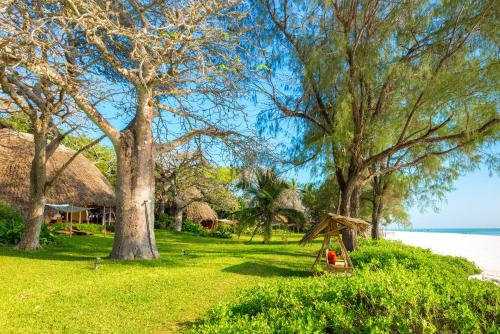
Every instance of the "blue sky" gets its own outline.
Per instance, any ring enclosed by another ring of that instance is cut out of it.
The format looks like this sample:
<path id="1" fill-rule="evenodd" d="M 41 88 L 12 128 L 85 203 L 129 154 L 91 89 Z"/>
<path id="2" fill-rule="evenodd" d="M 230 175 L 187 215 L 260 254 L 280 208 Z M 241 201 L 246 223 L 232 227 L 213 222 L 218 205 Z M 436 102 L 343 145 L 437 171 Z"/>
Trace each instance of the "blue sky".
<path id="1" fill-rule="evenodd" d="M 438 213 L 430 209 L 422 212 L 417 208 L 410 209 L 410 217 L 414 228 L 500 228 L 500 177 L 496 176 L 490 176 L 486 168 L 481 169 L 461 177 L 455 184 L 455 190 L 447 195 L 447 201 L 440 203 L 440 209 Z"/>

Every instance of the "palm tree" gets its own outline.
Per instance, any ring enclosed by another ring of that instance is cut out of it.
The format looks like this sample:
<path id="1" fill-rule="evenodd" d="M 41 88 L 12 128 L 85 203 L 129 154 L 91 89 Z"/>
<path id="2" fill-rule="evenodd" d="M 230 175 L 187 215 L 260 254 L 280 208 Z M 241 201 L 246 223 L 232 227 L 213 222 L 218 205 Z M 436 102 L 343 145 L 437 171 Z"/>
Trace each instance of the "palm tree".
<path id="1" fill-rule="evenodd" d="M 279 220 L 297 224 L 299 226 L 305 225 L 305 217 L 303 213 L 295 209 L 284 207 L 281 203 L 280 199 L 285 190 L 289 189 L 289 185 L 284 181 L 279 178 L 273 170 L 268 170 L 264 171 L 258 171 L 255 176 L 255 180 L 250 181 L 246 180 L 242 181 L 237 185 L 243 190 L 249 198 L 249 206 L 237 212 L 236 215 L 239 219 L 241 226 L 255 226 L 250 242 L 260 226 L 263 228 L 264 239 L 263 243 L 267 243 L 271 240 L 272 228 L 272 224 Z"/>

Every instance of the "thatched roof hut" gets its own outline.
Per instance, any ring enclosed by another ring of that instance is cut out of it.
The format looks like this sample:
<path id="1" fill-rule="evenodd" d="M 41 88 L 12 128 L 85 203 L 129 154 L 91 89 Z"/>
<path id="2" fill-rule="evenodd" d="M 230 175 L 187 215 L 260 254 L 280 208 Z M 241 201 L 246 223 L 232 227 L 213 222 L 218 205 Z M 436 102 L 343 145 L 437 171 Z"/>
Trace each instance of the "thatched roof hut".
<path id="1" fill-rule="evenodd" d="M 25 133 L 19 133 L 9 129 L 0 129 L 0 201 L 18 209 L 23 213 L 27 213 L 29 202 L 30 174 L 31 164 L 34 154 L 33 136 Z M 47 199 L 48 203 L 59 204 L 69 203 L 76 206 L 89 207 L 111 207 L 115 205 L 115 197 L 113 189 L 107 180 L 94 164 L 83 156 L 79 155 L 65 170 L 50 190 Z M 47 172 L 49 177 L 76 152 L 61 145 L 48 162 Z"/>
<path id="2" fill-rule="evenodd" d="M 367 222 L 361 219 L 349 217 L 331 213 L 328 213 L 327 217 L 322 221 L 313 226 L 309 232 L 304 236 L 300 242 L 301 246 L 305 244 L 320 236 L 326 235 L 335 228 L 339 231 L 346 228 L 353 229 L 362 234 L 371 228 L 371 225 Z"/>
<path id="3" fill-rule="evenodd" d="M 186 208 L 186 218 L 192 221 L 197 223 L 208 222 L 217 222 L 217 213 L 212 209 L 208 203 L 199 201 L 197 201 L 189 204 Z"/>
<path id="4" fill-rule="evenodd" d="M 210 228 L 214 227 L 218 219 L 217 214 L 211 207 L 209 204 L 199 199 L 203 198 L 203 194 L 196 187 L 192 186 L 185 190 L 182 197 L 186 201 L 193 201 L 187 205 L 185 211 L 185 218 L 194 222 L 201 224 L 205 227 Z"/>

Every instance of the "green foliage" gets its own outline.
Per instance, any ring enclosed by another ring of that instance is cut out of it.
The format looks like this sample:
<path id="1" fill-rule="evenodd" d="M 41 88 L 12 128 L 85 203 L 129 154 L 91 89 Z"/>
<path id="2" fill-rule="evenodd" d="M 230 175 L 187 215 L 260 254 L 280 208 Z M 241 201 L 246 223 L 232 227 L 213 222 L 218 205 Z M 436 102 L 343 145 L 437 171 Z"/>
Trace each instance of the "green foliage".
<path id="1" fill-rule="evenodd" d="M 40 234 L 39 241 L 41 245 L 45 245 L 50 244 L 55 242 L 56 240 L 55 234 L 50 230 L 46 224 L 42 224 Z"/>
<path id="2" fill-rule="evenodd" d="M 277 217 L 282 216 L 286 218 L 288 222 L 297 224 L 297 226 L 303 226 L 305 223 L 305 217 L 303 213 L 297 210 L 291 208 L 283 207 L 280 202 L 281 196 L 291 186 L 277 176 L 274 170 L 261 171 L 256 172 L 255 180 L 242 180 L 238 186 L 245 192 L 251 203 L 248 207 L 234 213 L 235 217 L 239 220 L 238 234 L 250 227 L 257 226 L 260 222 L 264 236 L 264 242 L 267 243 L 271 240 L 272 228 L 272 223 L 278 221 Z"/>
<path id="3" fill-rule="evenodd" d="M 21 214 L 18 211 L 11 207 L 6 205 L 0 204 L 0 243 L 13 244 L 17 244 L 21 240 L 24 229 L 23 218 Z"/>
<path id="4" fill-rule="evenodd" d="M 7 220 L 0 220 L 0 243 L 11 244 L 15 245 L 21 240 L 24 229 L 24 223 L 20 222 L 13 219 Z"/>
<path id="5" fill-rule="evenodd" d="M 201 235 L 205 232 L 202 225 L 198 224 L 195 223 L 189 220 L 184 220 L 182 223 L 182 231 L 196 234 Z"/>
<path id="6" fill-rule="evenodd" d="M 20 242 L 25 228 L 24 223 L 23 217 L 18 211 L 13 208 L 9 206 L 0 204 L 0 243 L 10 244 L 14 245 Z M 42 224 L 40 235 L 40 239 L 39 241 L 41 245 L 48 244 L 55 242 L 55 237 L 53 233 L 49 230 L 46 224 Z"/>
<path id="7" fill-rule="evenodd" d="M 357 269 L 352 277 L 329 275 L 303 280 L 300 285 L 293 281 L 260 286 L 244 293 L 233 304 L 223 304 L 211 311 L 206 321 L 193 328 L 194 333 L 222 333 L 226 332 L 249 333 L 421 333 L 497 333 L 496 324 L 500 315 L 500 289 L 493 284 L 467 279 L 467 275 L 477 272 L 477 268 L 463 259 L 435 255 L 428 251 L 391 242 L 370 242 L 361 244 L 360 250 L 352 255 Z"/>
<path id="8" fill-rule="evenodd" d="M 210 232 L 210 236 L 213 237 L 225 239 L 231 239 L 232 237 L 232 235 L 231 226 L 227 225 L 218 225 L 214 230 Z"/>
<path id="9" fill-rule="evenodd" d="M 21 214 L 15 209 L 7 205 L 3 204 L 0 203 L 0 221 L 13 221 L 21 223 L 23 222 L 23 218 Z"/>
<path id="10" fill-rule="evenodd" d="M 19 112 L 8 115 L 10 117 L 0 117 L 0 120 L 11 127 L 16 131 L 30 133 L 32 130 L 31 122 L 26 114 L 21 112 Z"/>
<path id="11" fill-rule="evenodd" d="M 108 231 L 113 232 L 115 232 L 115 226 L 114 224 L 112 225 L 106 225 L 105 229 Z"/>
<path id="12" fill-rule="evenodd" d="M 192 233 L 199 236 L 206 237 L 210 237 L 226 239 L 232 239 L 231 227 L 222 225 L 217 226 L 214 230 L 205 230 L 201 224 L 196 224 L 189 220 L 184 220 L 182 223 L 182 231 Z"/>
<path id="13" fill-rule="evenodd" d="M 170 228 L 174 223 L 174 219 L 168 215 L 164 213 L 160 213 L 155 219 L 154 225 L 155 229 L 160 229 L 165 230 Z"/>

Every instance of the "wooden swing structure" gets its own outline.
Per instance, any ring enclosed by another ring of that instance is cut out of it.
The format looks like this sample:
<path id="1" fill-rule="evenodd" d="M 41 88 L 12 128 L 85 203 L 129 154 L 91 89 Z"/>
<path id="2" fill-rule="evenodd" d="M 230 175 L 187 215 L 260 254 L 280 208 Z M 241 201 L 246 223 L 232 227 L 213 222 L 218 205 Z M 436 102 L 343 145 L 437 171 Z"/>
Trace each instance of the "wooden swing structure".
<path id="1" fill-rule="evenodd" d="M 320 249 L 313 265 L 313 268 L 321 262 L 321 260 L 324 252 L 327 259 L 327 265 L 326 270 L 333 272 L 342 272 L 351 273 L 354 268 L 348 252 L 342 240 L 341 235 L 342 230 L 347 229 L 352 229 L 358 232 L 364 232 L 372 226 L 365 221 L 360 219 L 343 216 L 336 214 L 328 213 L 326 218 L 322 221 L 314 226 L 300 241 L 300 245 L 304 246 L 306 244 L 319 237 L 324 237 L 321 249 Z M 329 263 L 327 255 L 328 247 L 332 238 L 334 238 L 339 243 L 342 254 L 335 262 L 334 264 Z"/>

